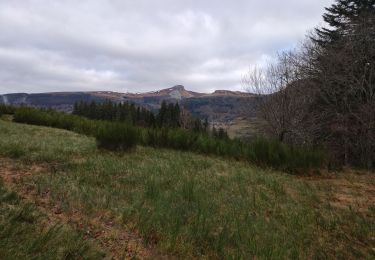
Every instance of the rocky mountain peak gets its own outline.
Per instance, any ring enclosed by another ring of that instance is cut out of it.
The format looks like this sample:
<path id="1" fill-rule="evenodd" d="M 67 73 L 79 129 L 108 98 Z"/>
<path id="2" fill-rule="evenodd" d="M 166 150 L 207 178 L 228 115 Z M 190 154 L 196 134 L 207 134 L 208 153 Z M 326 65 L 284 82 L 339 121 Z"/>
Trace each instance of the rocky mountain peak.
<path id="1" fill-rule="evenodd" d="M 182 85 L 177 85 L 173 87 L 172 86 L 171 90 L 184 91 L 185 91 L 185 87 Z"/>

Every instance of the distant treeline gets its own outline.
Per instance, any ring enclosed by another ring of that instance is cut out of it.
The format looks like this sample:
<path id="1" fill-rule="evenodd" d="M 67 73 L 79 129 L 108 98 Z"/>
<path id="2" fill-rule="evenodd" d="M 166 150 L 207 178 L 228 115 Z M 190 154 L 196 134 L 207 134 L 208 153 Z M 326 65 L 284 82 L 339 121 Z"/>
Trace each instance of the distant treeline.
<path id="1" fill-rule="evenodd" d="M 83 116 L 90 119 L 101 120 L 126 122 L 130 124 L 135 125 L 149 127 L 154 127 L 157 125 L 157 121 L 155 115 L 150 111 L 142 107 L 136 106 L 134 104 L 124 103 L 115 103 L 109 100 L 102 103 L 92 102 L 86 102 L 82 101 L 74 104 L 73 113 L 75 115 Z"/>
<path id="2" fill-rule="evenodd" d="M 59 128 L 68 130 L 95 137 L 99 147 L 111 150 L 129 151 L 139 145 L 197 152 L 204 154 L 222 156 L 239 160 L 245 160 L 263 167 L 270 167 L 281 170 L 296 173 L 305 173 L 325 166 L 326 162 L 324 153 L 319 150 L 301 147 L 289 146 L 280 142 L 261 139 L 254 140 L 250 143 L 244 143 L 239 140 L 221 139 L 205 133 L 201 133 L 179 128 L 170 128 L 166 127 L 158 128 L 147 128 L 134 126 L 125 122 L 115 122 L 99 120 L 92 120 L 80 116 L 67 114 L 49 110 L 44 110 L 24 107 L 18 108 L 12 108 L 0 107 L 0 111 L 8 113 L 13 113 L 15 122 Z"/>
<path id="3" fill-rule="evenodd" d="M 124 122 L 134 126 L 154 128 L 183 128 L 198 133 L 207 133 L 219 138 L 226 139 L 228 138 L 227 132 L 222 128 L 217 129 L 214 127 L 210 128 L 207 119 L 203 121 L 193 117 L 177 103 L 168 103 L 164 100 L 156 114 L 142 107 L 127 103 L 116 103 L 108 100 L 102 103 L 90 102 L 79 102 L 74 105 L 73 114 L 91 119 L 120 122 Z"/>

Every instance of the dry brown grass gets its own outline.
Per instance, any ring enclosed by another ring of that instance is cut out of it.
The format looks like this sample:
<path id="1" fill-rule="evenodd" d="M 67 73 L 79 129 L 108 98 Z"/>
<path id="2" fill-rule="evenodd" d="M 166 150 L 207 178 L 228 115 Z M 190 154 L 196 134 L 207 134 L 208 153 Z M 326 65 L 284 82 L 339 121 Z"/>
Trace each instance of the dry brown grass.
<path id="1" fill-rule="evenodd" d="M 365 212 L 370 214 L 375 205 L 375 173 L 370 171 L 356 170 L 350 169 L 346 169 L 340 172 L 325 172 L 318 176 L 302 177 L 306 182 L 316 187 L 320 191 L 319 194 L 323 201 L 327 201 L 334 207 L 347 209 L 349 208 L 357 210 L 361 212 Z"/>

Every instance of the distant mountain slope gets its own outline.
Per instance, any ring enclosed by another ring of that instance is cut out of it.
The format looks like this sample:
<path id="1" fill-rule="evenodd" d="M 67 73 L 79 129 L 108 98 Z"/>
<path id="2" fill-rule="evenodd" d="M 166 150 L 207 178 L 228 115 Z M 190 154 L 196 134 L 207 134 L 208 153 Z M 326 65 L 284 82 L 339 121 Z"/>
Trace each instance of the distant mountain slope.
<path id="1" fill-rule="evenodd" d="M 179 85 L 174 87 L 158 91 L 143 93 L 120 93 L 103 91 L 95 92 L 60 92 L 52 93 L 30 94 L 23 93 L 0 95 L 0 103 L 19 106 L 22 105 L 55 109 L 60 111 L 71 112 L 73 108 L 74 103 L 81 101 L 92 102 L 90 101 L 102 102 L 108 99 L 117 102 L 130 102 L 147 108 L 151 110 L 155 110 L 159 108 L 162 101 L 173 102 L 178 102 L 187 109 L 194 115 L 202 119 L 206 118 L 214 124 L 223 125 L 228 125 L 237 118 L 251 116 L 256 108 L 255 103 L 256 95 L 242 92 L 235 92 L 224 90 L 216 91 L 210 94 L 193 92 L 185 89 L 184 86 Z"/>

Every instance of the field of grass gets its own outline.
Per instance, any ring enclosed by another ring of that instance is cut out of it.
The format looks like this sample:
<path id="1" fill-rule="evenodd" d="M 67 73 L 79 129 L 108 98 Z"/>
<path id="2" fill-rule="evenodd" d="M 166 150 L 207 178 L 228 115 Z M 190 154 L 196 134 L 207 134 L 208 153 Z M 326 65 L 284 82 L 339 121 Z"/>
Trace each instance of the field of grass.
<path id="1" fill-rule="evenodd" d="M 255 117 L 248 119 L 243 118 L 239 117 L 241 118 L 236 118 L 229 126 L 224 128 L 227 130 L 227 131 L 230 138 L 235 138 L 246 139 L 253 138 L 259 136 L 259 133 L 265 132 L 264 131 L 265 126 L 266 128 L 266 123 L 264 122 L 259 118 Z"/>
<path id="2" fill-rule="evenodd" d="M 349 181 L 338 174 L 322 180 L 301 178 L 283 173 L 252 167 L 249 163 L 170 150 L 139 147 L 133 153 L 116 153 L 98 150 L 94 139 L 63 130 L 18 124 L 0 120 L 0 161 L 7 170 L 17 176 L 15 181 L 1 175 L 8 188 L 27 198 L 41 209 L 51 213 L 49 217 L 58 219 L 77 232 L 91 233 L 89 238 L 107 253 L 118 259 L 128 255 L 143 258 L 171 256 L 181 258 L 203 258 L 282 259 L 293 258 L 312 259 L 341 258 L 346 259 L 375 258 L 375 181 L 374 174 L 366 174 Z M 32 231 L 18 246 L 10 244 L 7 248 L 18 251 L 22 245 L 32 243 Z M 0 221 L 7 220 L 7 210 L 0 212 Z M 0 246 L 9 239 L 0 233 Z M 56 239 L 56 246 L 65 242 Z M 345 187 L 346 192 L 342 193 L 341 187 Z"/>
<path id="3" fill-rule="evenodd" d="M 1 181 L 0 186 L 0 259 L 97 259 L 104 258 L 105 254 L 102 253 L 91 244 L 84 240 L 82 234 L 74 230 L 69 226 L 57 223 L 53 224 L 49 222 L 47 216 L 36 209 L 35 205 L 31 203 L 25 203 L 19 198 L 17 194 L 6 189 Z"/>

